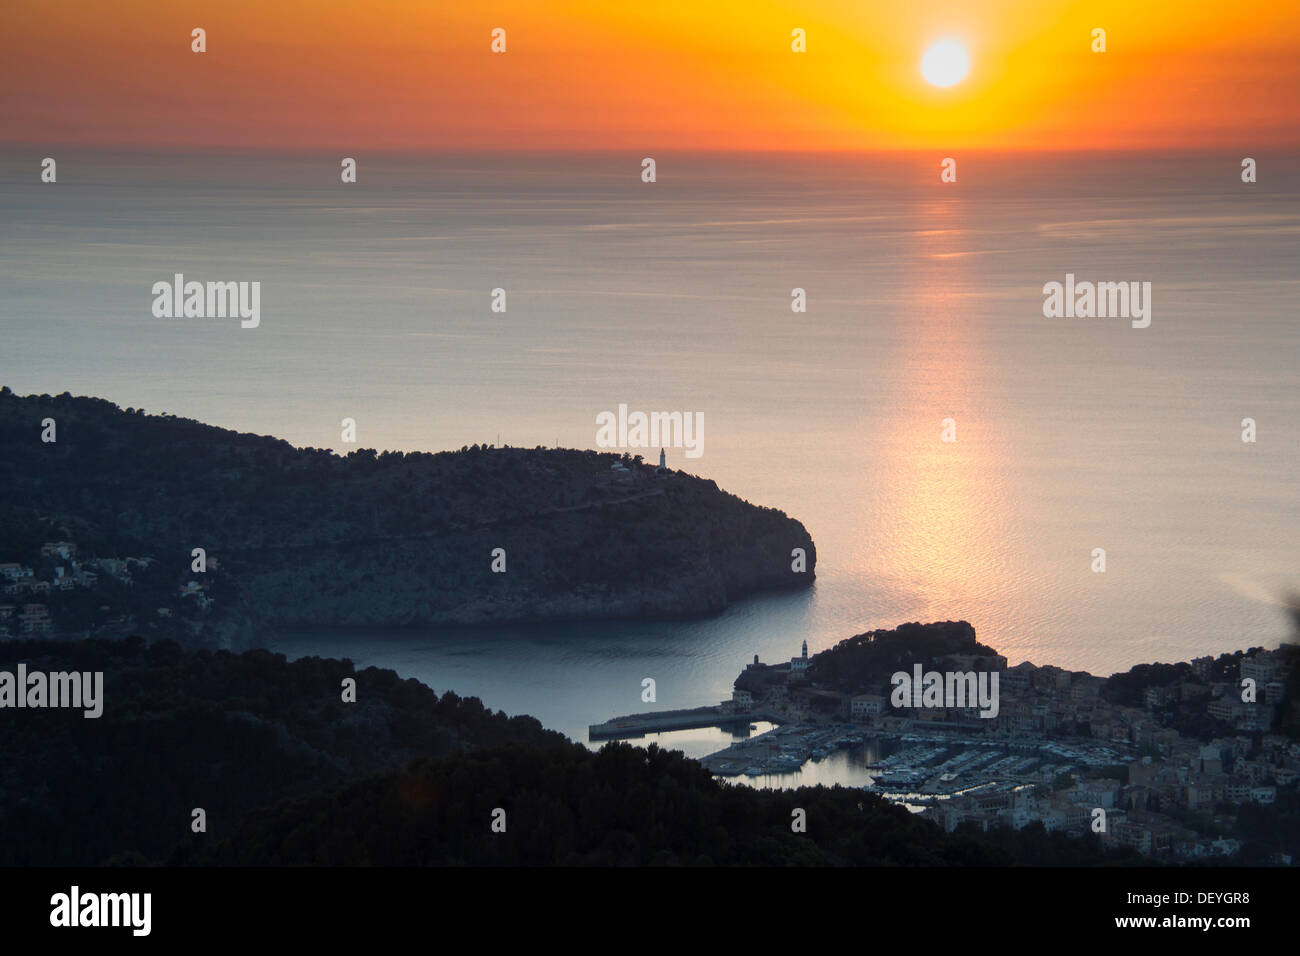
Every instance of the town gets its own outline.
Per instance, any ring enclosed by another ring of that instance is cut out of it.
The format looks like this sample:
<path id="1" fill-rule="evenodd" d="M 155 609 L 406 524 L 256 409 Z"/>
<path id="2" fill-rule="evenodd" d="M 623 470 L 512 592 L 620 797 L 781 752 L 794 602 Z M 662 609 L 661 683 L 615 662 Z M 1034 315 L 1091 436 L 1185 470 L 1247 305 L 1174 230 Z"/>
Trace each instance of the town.
<path id="1" fill-rule="evenodd" d="M 749 778 L 753 783 L 799 787 L 799 768 L 846 749 L 866 764 L 871 791 L 909 807 L 947 830 L 1043 827 L 1049 832 L 1094 833 L 1102 840 L 1168 861 L 1231 858 L 1267 827 L 1267 810 L 1283 795 L 1294 804 L 1300 772 L 1300 716 L 1285 706 L 1298 649 L 1292 644 L 1172 665 L 1143 665 L 1110 678 L 1025 662 L 1009 668 L 1004 657 L 976 642 L 970 624 L 946 622 L 863 634 L 809 659 L 805 642 L 801 656 L 769 666 L 755 658 L 736 679 L 732 699 L 713 707 L 677 713 L 668 724 L 654 711 L 593 726 L 591 738 L 638 735 L 670 727 L 750 725 L 755 720 L 778 725 L 703 758 L 702 764 L 717 776 Z M 998 677 L 1000 704 L 997 716 L 983 717 L 976 701 L 963 708 L 892 705 L 888 673 L 914 664 L 909 654 L 940 671 L 989 671 Z M 1277 851 L 1266 862 L 1290 864 L 1291 855 Z"/>
<path id="2" fill-rule="evenodd" d="M 216 600 L 211 592 L 220 563 L 216 557 L 205 557 L 203 573 L 185 574 L 193 568 L 188 558 L 177 563 L 175 572 L 162 566 L 155 557 L 101 557 L 83 554 L 74 540 L 46 541 L 25 560 L 0 561 L 0 640 L 41 635 L 50 639 L 113 638 L 144 632 L 151 638 L 193 636 L 199 633 Z"/>

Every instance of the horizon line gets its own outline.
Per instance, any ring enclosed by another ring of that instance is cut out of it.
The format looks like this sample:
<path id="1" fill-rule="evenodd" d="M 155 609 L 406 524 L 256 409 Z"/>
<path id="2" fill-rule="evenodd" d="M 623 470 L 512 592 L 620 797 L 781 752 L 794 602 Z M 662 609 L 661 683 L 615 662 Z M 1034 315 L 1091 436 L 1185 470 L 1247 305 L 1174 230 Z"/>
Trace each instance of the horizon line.
<path id="1" fill-rule="evenodd" d="M 379 146 L 358 148 L 356 144 L 342 145 L 270 146 L 193 143 L 103 143 L 0 141 L 0 151 L 30 150 L 36 152 L 58 149 L 134 153 L 200 153 L 283 155 L 329 153 L 361 153 L 391 155 L 589 155 L 640 154 L 651 148 L 665 154 L 746 156 L 750 155 L 824 156 L 903 155 L 950 153 L 999 155 L 1014 154 L 1037 155 L 1167 155 L 1178 152 L 1203 155 L 1246 149 L 1254 152 L 1271 151 L 1300 155 L 1300 137 L 1294 141 L 1270 143 L 1181 144 L 1117 146 L 934 146 L 822 147 L 795 148 L 704 146 L 532 146 L 512 147 L 490 146 Z"/>

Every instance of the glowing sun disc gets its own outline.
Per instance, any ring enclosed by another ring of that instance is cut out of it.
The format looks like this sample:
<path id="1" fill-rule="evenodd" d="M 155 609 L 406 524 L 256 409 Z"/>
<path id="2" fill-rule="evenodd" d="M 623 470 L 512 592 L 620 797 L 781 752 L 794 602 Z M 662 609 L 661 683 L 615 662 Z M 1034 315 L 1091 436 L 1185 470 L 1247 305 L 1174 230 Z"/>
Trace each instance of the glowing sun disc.
<path id="1" fill-rule="evenodd" d="M 970 66 L 969 56 L 960 42 L 950 39 L 936 41 L 924 53 L 921 63 L 921 72 L 927 82 L 938 87 L 949 87 L 959 82 L 966 77 Z"/>

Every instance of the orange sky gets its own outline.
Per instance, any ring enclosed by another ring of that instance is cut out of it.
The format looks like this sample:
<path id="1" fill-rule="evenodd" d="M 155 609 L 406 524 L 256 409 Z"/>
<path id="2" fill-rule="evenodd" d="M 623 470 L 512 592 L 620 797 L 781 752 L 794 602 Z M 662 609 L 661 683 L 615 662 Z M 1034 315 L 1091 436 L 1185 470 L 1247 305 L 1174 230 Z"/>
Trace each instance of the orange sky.
<path id="1" fill-rule="evenodd" d="M 80 0 L 6 0 L 0 140 L 22 144 L 368 148 L 1003 149 L 1292 146 L 1300 142 L 1300 4 L 1290 0 L 1236 6 L 1199 0 L 967 0 L 963 2 L 794 0 L 473 0 L 467 2 L 400 0 L 124 0 L 92 5 Z M 962 38 L 973 60 L 970 77 L 948 90 L 929 87 L 919 74 L 920 57 L 930 42 L 945 35 Z M 207 28 L 208 53 L 190 53 L 190 30 Z M 791 53 L 789 35 L 796 26 L 807 31 L 808 53 Z M 490 53 L 490 30 L 507 29 L 507 53 Z M 1090 52 L 1092 28 L 1107 29 L 1107 53 Z"/>

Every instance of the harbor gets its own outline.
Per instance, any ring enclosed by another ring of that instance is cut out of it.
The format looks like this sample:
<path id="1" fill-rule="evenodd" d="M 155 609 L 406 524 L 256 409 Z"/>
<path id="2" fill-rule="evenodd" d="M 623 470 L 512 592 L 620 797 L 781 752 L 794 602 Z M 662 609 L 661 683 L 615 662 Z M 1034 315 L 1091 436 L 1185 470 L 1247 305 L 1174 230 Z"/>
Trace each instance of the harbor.
<path id="1" fill-rule="evenodd" d="M 818 678 L 804 641 L 799 655 L 769 666 L 756 656 L 735 679 L 732 698 L 715 705 L 683 710 L 648 711 L 588 726 L 590 741 L 667 736 L 654 742 L 671 750 L 697 728 L 722 728 L 730 733 L 730 741 L 719 735 L 694 757 L 714 776 L 765 789 L 842 785 L 871 791 L 914 808 L 967 796 L 998 801 L 1022 791 L 1050 793 L 1074 784 L 1077 777 L 1114 780 L 1139 751 L 1133 741 L 1106 735 L 1054 734 L 1063 721 L 1056 713 L 1070 711 L 1075 728 L 1103 720 L 1098 681 L 1085 674 L 1068 702 L 1053 693 L 1046 704 L 1035 706 L 1036 692 L 1054 692 L 1060 679 L 1034 681 L 1026 671 L 1008 672 L 1003 659 L 980 648 L 968 624 L 945 623 L 911 632 L 872 632 L 854 646 L 828 652 L 849 661 L 898 652 L 888 648 L 928 642 L 928 650 L 964 661 L 963 652 L 978 650 L 1006 679 L 1008 693 L 1002 720 L 964 707 L 899 706 L 884 695 L 863 691 L 873 685 L 835 687 Z"/>
<path id="2" fill-rule="evenodd" d="M 1132 759 L 1125 748 L 1097 745 L 1070 746 L 1047 740 L 1000 738 L 930 730 L 889 729 L 851 724 L 788 724 L 734 743 L 700 761 L 710 772 L 720 777 L 747 778 L 766 786 L 799 786 L 802 782 L 795 778 L 810 762 L 815 764 L 846 750 L 849 764 L 864 770 L 870 782 L 853 784 L 913 806 L 977 792 L 1008 792 L 1031 786 L 1051 786 L 1065 775 L 1096 770 Z"/>
<path id="3" fill-rule="evenodd" d="M 828 727 L 823 725 L 789 724 L 746 739 L 733 742 L 729 747 L 700 760 L 706 769 L 718 776 L 743 776 L 754 777 L 798 772 L 808 760 L 822 760 L 836 750 L 861 745 L 865 739 L 849 725 Z"/>

